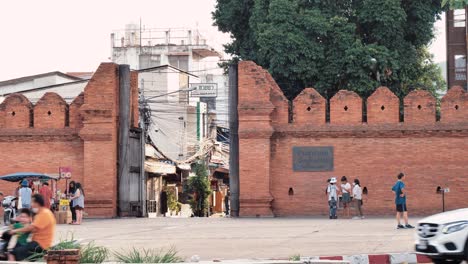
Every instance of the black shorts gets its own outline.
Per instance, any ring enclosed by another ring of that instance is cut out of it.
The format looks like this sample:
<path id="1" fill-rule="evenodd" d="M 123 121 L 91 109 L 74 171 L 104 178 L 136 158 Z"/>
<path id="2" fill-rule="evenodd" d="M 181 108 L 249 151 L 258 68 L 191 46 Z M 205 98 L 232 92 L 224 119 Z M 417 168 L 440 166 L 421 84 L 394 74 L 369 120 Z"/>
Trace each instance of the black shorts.
<path id="1" fill-rule="evenodd" d="M 37 242 L 33 241 L 31 242 L 30 242 L 25 245 L 18 245 L 13 249 L 12 253 L 15 257 L 17 261 L 21 261 L 26 259 L 32 256 L 36 253 L 40 253 L 44 251 L 43 250 Z"/>
<path id="2" fill-rule="evenodd" d="M 407 210 L 407 208 L 406 203 L 404 204 L 397 204 L 396 207 L 396 211 L 399 212 L 406 212 Z"/>

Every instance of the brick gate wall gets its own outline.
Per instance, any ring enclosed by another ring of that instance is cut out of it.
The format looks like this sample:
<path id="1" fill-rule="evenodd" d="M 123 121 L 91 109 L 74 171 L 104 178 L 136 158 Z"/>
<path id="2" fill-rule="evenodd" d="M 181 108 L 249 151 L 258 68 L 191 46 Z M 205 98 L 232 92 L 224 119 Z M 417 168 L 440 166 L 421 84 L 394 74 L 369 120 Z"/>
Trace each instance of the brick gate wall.
<path id="1" fill-rule="evenodd" d="M 391 189 L 399 172 L 406 173 L 408 207 L 412 214 L 425 215 L 440 212 L 442 207 L 440 194 L 436 194 L 436 186 L 449 187 L 451 192 L 446 195 L 446 209 L 468 207 L 466 196 L 468 190 L 468 97 L 460 87 L 453 87 L 441 101 L 441 120 L 436 122 L 436 100 L 426 91 L 412 91 L 404 100 L 404 123 L 399 120 L 399 100 L 387 87 L 380 87 L 367 100 L 367 123 L 363 122 L 363 99 L 353 92 L 340 90 L 330 101 L 330 121 L 326 122 L 326 100 L 312 88 L 305 89 L 292 102 L 292 121 L 289 116 L 289 103 L 267 71 L 251 62 L 239 62 L 239 94 L 240 194 L 240 215 L 245 216 L 306 216 L 327 214 L 326 180 L 333 176 L 339 178 L 344 175 L 351 181 L 356 177 L 369 192 L 364 202 L 364 212 L 368 215 L 394 215 L 394 197 Z M 334 146 L 334 170 L 327 172 L 294 172 L 292 166 L 292 150 L 293 146 Z M 292 187 L 293 195 L 289 192 Z"/>
<path id="2" fill-rule="evenodd" d="M 92 217 L 114 217 L 117 213 L 117 171 L 119 78 L 118 65 L 111 63 L 102 63 L 88 83 L 83 93 L 79 96 L 69 105 L 58 95 L 54 93 L 46 93 L 34 106 L 24 95 L 16 94 L 8 96 L 0 106 L 0 175 L 18 172 L 33 172 L 57 174 L 59 167 L 72 167 L 72 180 L 82 182 L 85 193 L 85 211 Z M 7 195 L 13 194 L 17 185 L 0 180 L 0 191 Z M 137 126 L 138 108 L 137 101 L 132 100 L 132 125 Z M 131 94 L 133 99 L 137 98 L 138 94 L 136 81 L 136 73 L 132 72 Z M 61 190 L 65 190 L 65 181 L 61 180 L 58 185 Z"/>

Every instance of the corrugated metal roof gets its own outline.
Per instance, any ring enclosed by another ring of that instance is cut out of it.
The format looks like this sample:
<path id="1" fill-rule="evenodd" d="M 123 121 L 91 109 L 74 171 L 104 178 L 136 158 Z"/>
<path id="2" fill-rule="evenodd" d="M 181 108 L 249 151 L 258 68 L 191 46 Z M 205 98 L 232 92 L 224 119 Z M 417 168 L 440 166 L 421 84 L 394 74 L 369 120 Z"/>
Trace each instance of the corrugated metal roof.
<path id="1" fill-rule="evenodd" d="M 0 81 L 0 86 L 2 86 L 20 83 L 30 81 L 39 78 L 57 75 L 58 76 L 70 79 L 71 80 L 82 80 L 82 78 L 77 77 L 66 74 L 59 71 L 52 71 L 54 72 L 49 72 L 35 75 L 27 76 L 22 77 L 3 81 Z"/>

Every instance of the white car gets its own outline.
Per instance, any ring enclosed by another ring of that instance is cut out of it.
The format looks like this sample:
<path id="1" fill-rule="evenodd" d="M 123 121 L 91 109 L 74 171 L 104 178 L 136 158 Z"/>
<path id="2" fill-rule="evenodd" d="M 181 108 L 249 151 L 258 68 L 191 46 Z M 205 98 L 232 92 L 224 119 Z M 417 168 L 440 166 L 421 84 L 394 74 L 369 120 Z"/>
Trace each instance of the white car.
<path id="1" fill-rule="evenodd" d="M 423 219 L 418 224 L 417 231 L 416 252 L 419 254 L 425 255 L 432 259 L 436 264 L 451 263 L 460 263 L 464 260 L 468 260 L 468 208 L 437 214 Z"/>

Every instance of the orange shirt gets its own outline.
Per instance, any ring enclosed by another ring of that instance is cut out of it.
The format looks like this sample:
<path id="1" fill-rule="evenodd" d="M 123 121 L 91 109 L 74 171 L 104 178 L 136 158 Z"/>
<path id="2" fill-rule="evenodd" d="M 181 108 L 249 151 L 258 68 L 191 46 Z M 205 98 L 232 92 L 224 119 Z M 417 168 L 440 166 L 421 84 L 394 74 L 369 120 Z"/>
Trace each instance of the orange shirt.
<path id="1" fill-rule="evenodd" d="M 34 218 L 32 225 L 36 228 L 33 234 L 32 240 L 36 242 L 40 245 L 42 249 L 48 249 L 52 245 L 55 232 L 55 228 L 56 222 L 55 218 L 52 212 L 47 208 L 42 208 Z"/>
<path id="2" fill-rule="evenodd" d="M 39 189 L 39 193 L 43 196 L 44 200 L 44 207 L 50 209 L 50 205 L 52 196 L 52 192 L 50 188 L 47 186 L 43 186 Z"/>

